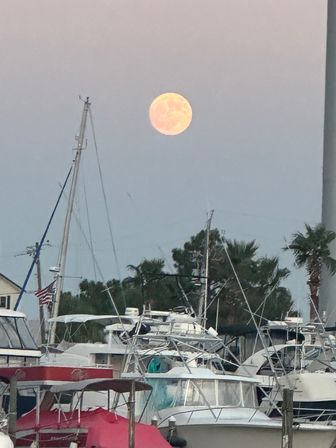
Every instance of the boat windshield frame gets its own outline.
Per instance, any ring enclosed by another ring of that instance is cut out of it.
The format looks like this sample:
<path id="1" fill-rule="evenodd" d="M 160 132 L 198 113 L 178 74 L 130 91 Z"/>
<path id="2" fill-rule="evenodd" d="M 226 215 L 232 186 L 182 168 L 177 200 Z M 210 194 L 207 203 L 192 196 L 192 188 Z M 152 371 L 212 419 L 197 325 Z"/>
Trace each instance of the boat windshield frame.
<path id="1" fill-rule="evenodd" d="M 149 398 L 148 406 L 157 411 L 170 408 L 182 407 L 215 408 L 257 408 L 257 402 L 255 386 L 254 382 L 243 381 L 239 380 L 233 381 L 228 379 L 218 378 L 152 378 L 147 378 L 147 382 L 152 386 L 151 396 Z M 143 400 L 148 399 L 148 394 L 145 393 Z"/>
<path id="2" fill-rule="evenodd" d="M 0 349 L 27 350 L 39 350 L 31 334 L 27 325 L 26 319 L 24 317 L 8 316 L 0 316 Z"/>

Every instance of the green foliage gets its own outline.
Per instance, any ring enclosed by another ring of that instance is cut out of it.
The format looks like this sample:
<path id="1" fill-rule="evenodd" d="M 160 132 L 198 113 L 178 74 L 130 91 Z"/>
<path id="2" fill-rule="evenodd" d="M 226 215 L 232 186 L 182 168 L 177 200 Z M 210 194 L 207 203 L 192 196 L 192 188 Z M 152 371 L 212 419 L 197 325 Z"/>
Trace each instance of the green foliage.
<path id="1" fill-rule="evenodd" d="M 310 273 L 317 270 L 320 270 L 324 264 L 332 275 L 336 272 L 336 260 L 330 256 L 330 250 L 329 245 L 336 237 L 336 233 L 332 231 L 326 230 L 322 224 L 317 224 L 314 228 L 305 223 L 306 233 L 298 232 L 293 235 L 292 241 L 288 247 L 284 248 L 284 250 L 292 250 L 294 255 L 296 265 L 300 268 L 305 266 L 310 276 Z"/>
<path id="2" fill-rule="evenodd" d="M 322 268 L 324 265 L 331 275 L 336 274 L 336 260 L 330 256 L 330 245 L 336 237 L 336 233 L 328 230 L 321 224 L 317 224 L 314 228 L 305 223 L 305 233 L 297 232 L 293 235 L 291 243 L 283 250 L 292 250 L 294 257 L 296 266 L 300 268 L 304 267 L 307 272 L 308 280 L 307 282 L 310 290 L 311 306 L 311 318 L 315 317 L 315 307 L 318 311 L 318 295 L 321 282 L 321 276 Z"/>
<path id="3" fill-rule="evenodd" d="M 204 279 L 195 277 L 195 273 L 199 273 L 200 277 L 204 276 L 203 264 L 205 249 L 206 234 L 203 230 L 188 240 L 182 248 L 176 248 L 171 251 L 177 275 L 167 273 L 162 259 L 143 260 L 139 265 L 128 265 L 129 275 L 121 281 L 114 279 L 106 283 L 121 315 L 124 311 L 124 300 L 129 307 L 137 307 L 142 310 L 143 305 L 150 305 L 152 309 L 165 310 L 190 303 L 197 313 L 200 295 L 204 293 Z M 280 319 L 290 308 L 292 304 L 290 292 L 280 284 L 289 274 L 288 269 L 280 268 L 278 257 L 258 257 L 258 247 L 255 241 L 246 242 L 226 240 L 225 245 L 240 280 L 252 310 L 270 319 Z M 209 303 L 213 302 L 208 311 L 208 325 L 214 325 L 217 302 L 219 306 L 220 324 L 231 323 L 246 323 L 250 318 L 243 296 L 229 264 L 220 233 L 216 228 L 210 232 L 209 243 Z M 89 314 L 116 314 L 103 283 L 85 280 L 80 283 L 80 293 L 74 296 L 67 292 L 63 294 L 60 306 L 60 314 L 80 313 Z M 102 337 L 97 326 L 93 326 L 89 333 L 92 340 L 97 340 Z M 84 337 L 83 332 L 78 331 L 77 339 Z M 64 329 L 57 334 L 62 338 Z"/>
<path id="4" fill-rule="evenodd" d="M 252 310 L 257 311 L 266 318 L 270 319 L 281 318 L 288 311 L 292 304 L 290 292 L 285 288 L 281 286 L 281 282 L 289 275 L 288 269 L 283 269 L 279 267 L 278 257 L 257 257 L 258 247 L 254 241 L 246 242 L 226 240 L 226 245 L 228 254 L 237 273 Z M 209 273 L 210 297 L 218 296 L 220 324 L 229 323 L 245 323 L 251 318 L 247 311 L 245 301 L 229 263 L 223 246 L 224 242 L 218 230 L 214 229 L 210 233 L 209 255 L 210 263 Z M 184 244 L 184 249 L 173 249 L 173 257 L 177 271 L 181 274 L 191 275 L 193 271 L 199 267 L 204 248 L 205 232 L 201 231 Z M 203 290 L 189 282 L 184 283 L 186 291 L 189 295 L 194 306 Z M 208 312 L 209 324 L 214 325 L 217 300 L 217 298 Z"/>

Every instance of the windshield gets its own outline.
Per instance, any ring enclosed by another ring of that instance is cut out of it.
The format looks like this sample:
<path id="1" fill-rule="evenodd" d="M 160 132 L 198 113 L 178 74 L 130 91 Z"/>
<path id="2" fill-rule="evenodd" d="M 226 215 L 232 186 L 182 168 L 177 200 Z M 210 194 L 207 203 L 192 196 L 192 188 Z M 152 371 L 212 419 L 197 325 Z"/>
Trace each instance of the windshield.
<path id="1" fill-rule="evenodd" d="M 0 348 L 26 349 L 33 350 L 37 350 L 37 347 L 28 329 L 24 318 L 2 317 L 0 319 Z"/>
<path id="2" fill-rule="evenodd" d="M 158 379 L 147 380 L 153 388 L 149 406 L 154 410 L 184 406 L 191 406 L 202 407 L 207 406 L 218 407 L 244 407 L 255 408 L 256 406 L 254 385 L 250 383 L 212 379 Z"/>

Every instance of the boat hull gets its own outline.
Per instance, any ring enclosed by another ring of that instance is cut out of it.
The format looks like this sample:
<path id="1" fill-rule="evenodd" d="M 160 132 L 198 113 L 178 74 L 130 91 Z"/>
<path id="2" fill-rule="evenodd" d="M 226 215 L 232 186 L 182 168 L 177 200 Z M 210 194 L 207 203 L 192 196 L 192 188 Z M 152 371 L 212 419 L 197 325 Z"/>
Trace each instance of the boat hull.
<path id="1" fill-rule="evenodd" d="M 261 445 L 268 448 L 279 448 L 281 445 L 281 439 L 282 435 L 281 426 L 246 425 L 223 424 L 187 424 L 176 427 L 176 436 L 180 437 L 186 440 L 188 448 L 204 448 L 210 446 L 225 448 L 260 448 Z M 336 447 L 336 429 L 330 427 L 330 429 L 307 429 L 300 428 L 294 429 L 294 438 L 293 445 L 296 448 L 332 448 Z M 168 427 L 160 430 L 164 436 L 168 437 Z"/>

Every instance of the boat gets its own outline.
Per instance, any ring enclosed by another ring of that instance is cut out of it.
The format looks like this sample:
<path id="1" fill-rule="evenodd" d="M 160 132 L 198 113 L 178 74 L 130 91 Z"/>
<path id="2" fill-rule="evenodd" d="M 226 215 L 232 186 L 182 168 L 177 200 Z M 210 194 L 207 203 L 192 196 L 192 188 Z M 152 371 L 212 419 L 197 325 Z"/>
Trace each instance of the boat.
<path id="1" fill-rule="evenodd" d="M 306 324 L 295 322 L 296 328 L 292 326 L 293 322 L 287 321 L 269 323 L 267 329 L 263 329 L 265 340 L 271 345 L 257 351 L 247 358 L 236 371 L 241 374 L 248 374 L 258 379 L 260 386 L 268 393 L 269 399 L 259 389 L 258 398 L 262 408 L 266 413 L 272 416 L 279 416 L 278 408 L 282 407 L 282 391 L 286 386 L 293 390 L 293 409 L 294 417 L 320 421 L 336 419 L 336 397 L 335 342 L 334 337 L 321 330 L 319 325 L 315 323 Z M 281 344 L 273 344 L 274 338 L 269 337 L 270 328 L 285 337 L 276 341 Z M 271 402 L 277 404 L 276 409 Z"/>
<path id="2" fill-rule="evenodd" d="M 135 391 L 150 390 L 151 386 L 142 382 L 131 380 L 113 379 L 113 369 L 100 369 L 86 368 L 78 369 L 50 366 L 32 366 L 19 369 L 8 367 L 0 368 L 0 378 L 9 381 L 14 375 L 17 379 L 17 387 L 19 391 L 28 390 L 34 390 L 37 398 L 36 407 L 19 418 L 16 423 L 16 436 L 15 447 L 30 447 L 33 443 L 42 448 L 67 448 L 72 442 L 81 447 L 114 448 L 127 448 L 136 442 L 136 448 L 166 448 L 171 447 L 154 426 L 135 423 L 133 410 L 134 395 Z M 112 410 L 110 396 L 110 391 L 131 395 L 128 402 L 129 412 L 129 418 L 122 417 Z M 84 395 L 92 393 L 99 394 L 106 391 L 107 401 L 104 408 L 82 410 Z M 64 405 L 68 405 L 68 410 L 64 410 Z"/>
<path id="3" fill-rule="evenodd" d="M 144 375 L 145 380 L 152 386 L 153 390 L 150 398 L 147 392 L 141 392 L 142 397 L 137 399 L 138 405 L 149 400 L 143 416 L 145 423 L 157 418 L 158 427 L 163 435 L 168 438 L 177 437 L 184 440 L 189 448 L 204 448 L 205 446 L 238 447 L 260 448 L 260 442 L 269 448 L 279 448 L 282 435 L 282 423 L 267 416 L 258 408 L 256 392 L 257 380 L 245 376 L 216 374 L 209 369 L 199 367 L 195 368 L 177 367 L 167 372 L 159 373 L 149 373 Z M 294 428 L 294 446 L 298 448 L 333 447 L 336 441 L 336 428 L 330 425 L 311 423 L 295 423 Z M 128 378 L 126 373 L 123 377 Z"/>

